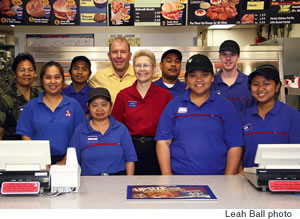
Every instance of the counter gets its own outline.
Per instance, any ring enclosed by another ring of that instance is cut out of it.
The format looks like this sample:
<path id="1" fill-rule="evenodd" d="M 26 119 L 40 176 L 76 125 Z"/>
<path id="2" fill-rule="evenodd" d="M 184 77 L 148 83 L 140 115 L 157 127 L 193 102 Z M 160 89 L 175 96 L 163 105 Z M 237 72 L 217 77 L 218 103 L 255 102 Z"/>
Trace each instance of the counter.
<path id="1" fill-rule="evenodd" d="M 137 209 L 135 208 L 146 209 L 152 208 L 161 209 L 209 209 L 213 208 L 224 209 L 230 209 L 234 208 L 243 209 L 282 209 L 299 208 L 300 196 L 292 193 L 279 193 L 263 192 L 255 188 L 242 176 L 225 176 L 220 176 L 101 176 L 98 177 L 86 176 L 81 177 L 81 185 L 79 193 L 65 194 L 55 197 L 48 197 L 43 194 L 36 196 L 0 196 L 0 208 L 37 209 L 97 209 L 101 208 L 118 209 Z M 208 185 L 217 197 L 218 201 L 178 200 L 141 200 L 140 201 L 132 200 L 126 201 L 127 185 L 161 185 Z"/>

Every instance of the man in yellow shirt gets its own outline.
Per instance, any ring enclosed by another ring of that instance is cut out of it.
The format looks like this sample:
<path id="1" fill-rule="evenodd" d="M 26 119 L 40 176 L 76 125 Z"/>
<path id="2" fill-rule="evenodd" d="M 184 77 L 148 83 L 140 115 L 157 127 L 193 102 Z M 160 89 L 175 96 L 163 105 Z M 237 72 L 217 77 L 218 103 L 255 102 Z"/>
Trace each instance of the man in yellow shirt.
<path id="1" fill-rule="evenodd" d="M 131 58 L 132 54 L 130 51 L 130 46 L 127 40 L 121 37 L 117 37 L 110 43 L 109 48 L 108 56 L 111 62 L 110 66 L 99 71 L 89 80 L 89 85 L 94 88 L 97 87 L 103 87 L 108 89 L 111 95 L 112 100 L 113 104 L 119 91 L 130 86 L 135 82 L 136 78 L 134 73 L 133 66 L 129 62 Z"/>

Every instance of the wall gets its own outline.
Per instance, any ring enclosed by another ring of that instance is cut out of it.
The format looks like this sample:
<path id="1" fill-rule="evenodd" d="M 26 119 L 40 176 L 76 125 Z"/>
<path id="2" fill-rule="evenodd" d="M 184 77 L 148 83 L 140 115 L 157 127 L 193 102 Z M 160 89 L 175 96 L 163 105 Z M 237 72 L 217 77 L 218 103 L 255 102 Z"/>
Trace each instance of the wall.
<path id="1" fill-rule="evenodd" d="M 19 26 L 15 26 L 15 33 L 16 47 L 18 47 L 20 52 L 23 51 L 26 44 L 26 34 L 51 34 L 55 33 L 57 34 L 62 33 L 66 34 L 79 33 L 95 33 L 95 46 L 106 46 L 106 36 L 110 34 L 134 34 L 138 37 L 141 37 L 141 42 L 142 46 L 192 46 L 196 45 L 197 40 L 197 27 L 186 27 L 188 26 L 180 27 L 55 27 Z"/>
<path id="2" fill-rule="evenodd" d="M 218 30 L 208 30 L 207 33 L 207 46 L 218 46 L 225 40 L 229 39 L 234 40 L 239 43 L 240 46 L 243 46 L 256 43 L 255 42 L 256 34 L 256 28 L 252 28 L 248 29 L 244 28 L 232 28 L 234 29 Z"/>

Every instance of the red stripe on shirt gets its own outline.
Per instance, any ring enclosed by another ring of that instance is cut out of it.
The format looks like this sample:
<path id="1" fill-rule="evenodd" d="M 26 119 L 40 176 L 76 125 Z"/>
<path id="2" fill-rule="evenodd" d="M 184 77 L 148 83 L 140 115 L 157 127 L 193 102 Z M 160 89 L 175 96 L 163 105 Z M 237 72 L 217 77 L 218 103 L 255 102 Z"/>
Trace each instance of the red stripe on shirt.
<path id="1" fill-rule="evenodd" d="M 121 144 L 119 143 L 98 143 L 96 144 L 88 145 L 81 149 L 81 151 L 82 151 L 90 147 L 105 146 L 116 146 Z"/>
<path id="2" fill-rule="evenodd" d="M 194 114 L 190 115 L 182 116 L 177 116 L 171 119 L 174 120 L 178 118 L 194 117 L 199 116 L 197 117 L 204 116 L 211 117 L 215 117 L 219 118 L 222 122 L 225 122 L 225 120 L 221 117 L 219 115 L 211 114 Z"/>
<path id="3" fill-rule="evenodd" d="M 229 97 L 226 99 L 231 100 L 241 100 L 249 102 L 251 102 L 251 100 L 244 98 L 233 98 Z"/>
<path id="4" fill-rule="evenodd" d="M 278 134 L 285 135 L 289 135 L 289 133 L 281 132 L 252 132 L 254 133 L 248 133 L 243 135 L 246 136 L 251 135 L 262 134 Z"/>

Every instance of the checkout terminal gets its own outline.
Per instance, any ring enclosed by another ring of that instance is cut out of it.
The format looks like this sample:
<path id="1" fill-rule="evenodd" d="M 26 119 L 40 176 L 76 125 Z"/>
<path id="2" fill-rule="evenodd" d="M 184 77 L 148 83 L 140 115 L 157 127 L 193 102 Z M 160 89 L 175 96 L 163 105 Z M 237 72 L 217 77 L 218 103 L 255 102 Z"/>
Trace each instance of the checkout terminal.
<path id="1" fill-rule="evenodd" d="M 262 191 L 267 191 L 268 189 L 273 192 L 300 192 L 300 144 L 259 144 L 258 147 L 255 158 L 255 163 L 258 164 L 258 167 L 246 168 L 244 170 L 246 178 L 257 188 L 262 189 Z"/>
<path id="2" fill-rule="evenodd" d="M 81 170 L 77 160 L 75 148 L 68 148 L 67 153 L 66 165 L 51 165 L 50 144 L 48 140 L 36 140 L 28 141 L 15 141 L 0 141 L 0 181 L 1 193 L 2 195 L 31 194 L 37 194 L 45 192 L 48 192 L 52 194 L 58 194 L 70 192 L 77 192 L 80 185 L 80 178 Z"/>

